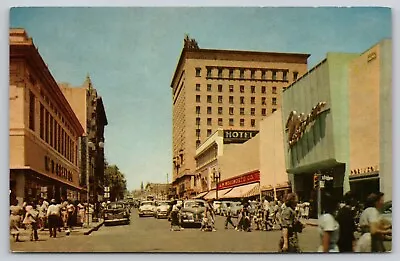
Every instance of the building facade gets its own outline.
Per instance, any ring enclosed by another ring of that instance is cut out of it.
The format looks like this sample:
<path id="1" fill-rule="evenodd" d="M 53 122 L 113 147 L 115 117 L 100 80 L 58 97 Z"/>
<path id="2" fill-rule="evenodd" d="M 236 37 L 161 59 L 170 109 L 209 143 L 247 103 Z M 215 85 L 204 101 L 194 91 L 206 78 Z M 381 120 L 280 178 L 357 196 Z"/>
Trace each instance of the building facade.
<path id="1" fill-rule="evenodd" d="M 178 194 L 191 195 L 194 191 L 190 184 L 196 168 L 194 156 L 197 147 L 201 144 L 219 128 L 241 130 L 259 130 L 259 121 L 280 108 L 282 90 L 307 71 L 307 64 L 308 54 L 294 54 L 262 52 L 200 49 L 196 41 L 187 37 L 184 42 L 184 46 L 171 83 L 173 108 L 173 182 Z"/>
<path id="2" fill-rule="evenodd" d="M 74 112 L 58 86 L 34 44 L 32 38 L 28 37 L 25 29 L 10 29 L 9 37 L 10 51 L 10 84 L 9 88 L 10 116 L 10 184 L 11 196 L 17 198 L 20 203 L 24 200 L 35 199 L 42 197 L 49 199 L 54 198 L 58 200 L 65 199 L 79 199 L 85 192 L 79 182 L 78 145 L 78 140 L 84 131 Z"/>
<path id="3" fill-rule="evenodd" d="M 104 149 L 104 145 L 105 139 L 104 134 L 104 130 L 108 123 L 102 97 L 98 95 L 97 91 L 93 86 L 92 81 L 88 75 L 82 86 L 78 87 L 73 87 L 66 83 L 59 84 L 60 88 L 70 104 L 82 125 L 85 131 L 82 137 L 79 138 L 79 146 L 78 155 L 80 170 L 80 185 L 86 187 L 88 186 L 87 181 L 89 181 L 90 202 L 95 202 L 102 201 L 104 193 L 104 170 L 105 166 Z"/>

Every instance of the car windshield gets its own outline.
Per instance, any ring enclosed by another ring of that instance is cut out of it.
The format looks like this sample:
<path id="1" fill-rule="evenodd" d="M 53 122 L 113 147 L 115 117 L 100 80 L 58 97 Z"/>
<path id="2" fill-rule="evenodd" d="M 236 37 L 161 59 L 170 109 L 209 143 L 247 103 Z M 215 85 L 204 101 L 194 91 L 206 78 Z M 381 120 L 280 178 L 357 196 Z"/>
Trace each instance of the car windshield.
<path id="1" fill-rule="evenodd" d="M 142 202 L 141 205 L 142 206 L 149 205 L 153 205 L 153 202 L 151 201 L 144 201 L 146 202 Z"/>
<path id="2" fill-rule="evenodd" d="M 117 209 L 124 208 L 124 205 L 121 203 L 111 203 L 107 205 L 107 209 L 111 210 L 112 209 Z"/>
<path id="3" fill-rule="evenodd" d="M 205 207 L 205 206 L 204 202 L 198 201 L 188 201 L 184 203 L 184 207 L 186 208 L 201 207 Z"/>
<path id="4" fill-rule="evenodd" d="M 167 202 L 158 202 L 158 206 L 169 205 L 169 203 Z"/>

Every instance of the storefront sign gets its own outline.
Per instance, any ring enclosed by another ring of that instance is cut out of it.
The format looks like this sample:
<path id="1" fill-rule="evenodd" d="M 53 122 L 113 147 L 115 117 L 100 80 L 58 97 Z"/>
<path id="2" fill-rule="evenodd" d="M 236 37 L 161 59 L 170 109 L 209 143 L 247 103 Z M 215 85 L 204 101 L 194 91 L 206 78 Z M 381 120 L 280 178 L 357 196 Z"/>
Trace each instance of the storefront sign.
<path id="1" fill-rule="evenodd" d="M 237 177 L 231 178 L 227 180 L 221 181 L 223 182 L 218 183 L 218 189 L 222 189 L 234 187 L 242 185 L 256 182 L 260 181 L 260 172 L 257 170 Z"/>
<path id="2" fill-rule="evenodd" d="M 321 113 L 325 111 L 326 110 L 321 110 L 325 107 L 326 103 L 327 102 L 320 102 L 315 106 L 314 106 L 311 112 L 306 116 L 305 117 L 304 113 L 299 114 L 295 111 L 292 111 L 289 116 L 285 127 L 285 130 L 288 134 L 288 143 L 290 147 L 296 144 L 302 136 L 304 133 L 306 129 L 309 124 L 314 122 Z"/>
<path id="3" fill-rule="evenodd" d="M 67 180 L 71 182 L 73 181 L 72 174 L 72 172 L 66 168 L 61 165 L 62 164 L 57 163 L 52 159 L 48 156 L 45 156 L 45 169 L 46 171 L 56 175 L 61 178 Z"/>
<path id="4" fill-rule="evenodd" d="M 223 141 L 225 144 L 230 143 L 242 143 L 252 138 L 256 135 L 257 135 L 259 131 L 255 131 L 237 130 L 224 130 L 224 134 L 223 136 L 224 140 Z"/>

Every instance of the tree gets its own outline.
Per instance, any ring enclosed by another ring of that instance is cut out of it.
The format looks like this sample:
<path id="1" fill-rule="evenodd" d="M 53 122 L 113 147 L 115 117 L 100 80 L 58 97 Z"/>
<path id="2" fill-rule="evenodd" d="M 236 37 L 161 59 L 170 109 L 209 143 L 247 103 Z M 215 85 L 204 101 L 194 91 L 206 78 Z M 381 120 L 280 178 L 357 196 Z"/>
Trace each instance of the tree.
<path id="1" fill-rule="evenodd" d="M 122 199 L 127 191 L 127 182 L 125 178 L 125 175 L 119 170 L 118 166 L 114 165 L 108 165 L 108 162 L 106 165 L 104 179 L 105 177 L 105 185 L 109 186 L 110 188 L 110 200 L 113 201 L 120 199 Z"/>

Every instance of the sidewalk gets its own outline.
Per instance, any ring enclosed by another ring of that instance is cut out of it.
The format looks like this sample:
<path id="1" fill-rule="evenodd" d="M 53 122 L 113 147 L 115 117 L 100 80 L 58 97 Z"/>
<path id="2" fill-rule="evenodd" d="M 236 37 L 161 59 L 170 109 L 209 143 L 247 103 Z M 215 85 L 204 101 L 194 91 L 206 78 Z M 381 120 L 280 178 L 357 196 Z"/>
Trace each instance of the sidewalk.
<path id="1" fill-rule="evenodd" d="M 318 219 L 304 219 L 300 220 L 303 221 L 306 225 L 313 226 L 318 226 Z"/>
<path id="2" fill-rule="evenodd" d="M 71 232 L 69 236 L 74 235 L 88 235 L 92 233 L 93 231 L 97 231 L 103 224 L 105 220 L 101 219 L 100 218 L 98 222 L 93 222 L 89 224 L 89 228 L 86 223 L 83 227 L 74 227 L 71 231 Z M 49 239 L 50 239 L 49 229 L 45 228 L 47 229 L 42 230 L 38 230 L 38 233 L 39 241 L 45 241 Z M 20 234 L 19 239 L 22 241 L 30 241 L 30 231 L 28 230 L 20 229 Z M 63 230 L 60 232 L 57 231 L 57 237 L 67 237 L 66 232 Z M 10 241 L 14 241 L 13 237 L 10 234 Z"/>

